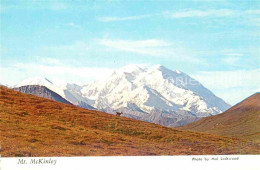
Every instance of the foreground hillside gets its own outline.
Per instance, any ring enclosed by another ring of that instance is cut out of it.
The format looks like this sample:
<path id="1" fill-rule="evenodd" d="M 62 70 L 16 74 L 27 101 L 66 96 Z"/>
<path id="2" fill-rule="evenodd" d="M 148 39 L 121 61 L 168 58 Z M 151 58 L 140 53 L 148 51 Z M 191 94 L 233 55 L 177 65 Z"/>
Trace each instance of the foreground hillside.
<path id="1" fill-rule="evenodd" d="M 0 135 L 1 155 L 5 157 L 8 156 L 67 156 L 112 155 L 161 155 L 216 154 L 260 154 L 260 146 L 247 143 L 239 139 L 235 139 L 227 137 L 222 137 L 206 134 L 184 131 L 126 118 L 91 110 L 88 110 L 70 105 L 14 91 L 0 86 Z"/>
<path id="2" fill-rule="evenodd" d="M 189 130 L 197 132 L 206 132 L 212 134 L 227 136 L 240 138 L 249 140 L 255 142 L 260 143 L 260 93 L 257 93 L 238 104 L 232 107 L 224 113 L 214 116 L 204 118 L 196 122 L 187 125 L 179 128 L 182 129 Z"/>

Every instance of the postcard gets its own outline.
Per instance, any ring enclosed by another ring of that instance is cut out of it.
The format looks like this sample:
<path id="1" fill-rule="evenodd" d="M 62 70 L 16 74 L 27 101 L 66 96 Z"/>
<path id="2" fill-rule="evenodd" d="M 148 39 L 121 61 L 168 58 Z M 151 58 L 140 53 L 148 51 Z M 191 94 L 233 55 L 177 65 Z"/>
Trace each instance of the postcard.
<path id="1" fill-rule="evenodd" d="M 255 0 L 244 1 L 220 0 L 185 0 L 181 1 L 169 0 L 162 1 L 158 0 L 123 1 L 119 0 L 67 0 L 36 0 L 14 1 L 1 0 L 0 47 L 0 169 L 131 169 L 236 169 L 256 169 L 260 168 L 256 163 L 260 160 L 260 48 L 260 2 Z"/>

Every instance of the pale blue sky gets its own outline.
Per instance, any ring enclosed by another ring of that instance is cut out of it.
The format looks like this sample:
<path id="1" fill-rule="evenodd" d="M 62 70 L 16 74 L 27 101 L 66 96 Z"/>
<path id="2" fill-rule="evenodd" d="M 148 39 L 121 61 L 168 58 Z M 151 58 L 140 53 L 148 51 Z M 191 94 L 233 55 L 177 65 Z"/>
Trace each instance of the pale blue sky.
<path id="1" fill-rule="evenodd" d="M 217 95 L 231 104 L 235 104 L 244 98 L 259 90 L 260 38 L 260 1 L 227 1 L 223 0 L 215 1 L 198 0 L 190 1 L 161 1 L 157 0 L 149 1 L 95 1 L 57 1 L 53 2 L 45 0 L 37 1 L 7 1 L 1 0 L 1 21 L 0 26 L 1 32 L 1 83 L 13 85 L 28 77 L 37 76 L 46 77 L 53 81 L 73 82 L 83 84 L 91 80 L 104 78 L 114 69 L 129 64 L 160 64 L 172 70 L 178 69 L 190 75 L 198 80 Z"/>

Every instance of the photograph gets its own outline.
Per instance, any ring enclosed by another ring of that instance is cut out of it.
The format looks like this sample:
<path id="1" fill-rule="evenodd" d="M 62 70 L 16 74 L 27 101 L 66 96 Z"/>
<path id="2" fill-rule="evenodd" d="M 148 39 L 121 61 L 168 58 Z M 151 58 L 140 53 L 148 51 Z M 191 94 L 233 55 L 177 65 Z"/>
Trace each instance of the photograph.
<path id="1" fill-rule="evenodd" d="M 260 153 L 260 0 L 102 0 L 0 0 L 0 170 L 59 169 L 106 169 L 120 170 L 133 169 L 165 170 L 186 169 L 250 169 L 254 170 L 259 169 Z"/>

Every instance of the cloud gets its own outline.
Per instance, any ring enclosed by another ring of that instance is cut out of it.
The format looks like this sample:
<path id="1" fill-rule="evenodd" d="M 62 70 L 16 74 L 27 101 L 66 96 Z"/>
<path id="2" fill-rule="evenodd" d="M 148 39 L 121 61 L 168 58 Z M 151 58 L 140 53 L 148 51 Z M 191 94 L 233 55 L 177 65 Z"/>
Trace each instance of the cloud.
<path id="1" fill-rule="evenodd" d="M 168 47 L 172 45 L 170 43 L 166 41 L 153 39 L 143 40 L 116 40 L 102 39 L 98 42 L 102 45 L 113 48 L 118 50 L 125 51 L 142 54 L 154 56 L 158 56 L 158 57 L 162 54 L 163 50 L 162 48 Z"/>
<path id="2" fill-rule="evenodd" d="M 245 14 L 255 15 L 259 15 L 260 14 L 260 10 L 247 10 L 246 9 Z"/>
<path id="3" fill-rule="evenodd" d="M 68 8 L 68 4 L 65 3 L 61 1 L 60 2 L 58 1 L 50 1 L 52 2 L 48 2 L 50 3 L 46 5 L 49 5 L 46 7 L 50 7 L 48 8 L 55 11 L 64 10 Z"/>
<path id="4" fill-rule="evenodd" d="M 171 59 L 175 59 L 179 61 L 183 61 L 188 62 L 195 64 L 198 63 L 202 64 L 206 62 L 202 59 L 199 59 L 195 56 L 193 52 L 185 48 L 180 45 L 177 45 L 177 43 L 173 43 L 165 40 L 156 39 L 136 40 L 122 40 L 116 39 L 118 40 L 106 39 L 100 39 L 96 42 L 103 46 L 107 47 L 112 50 L 114 50 L 128 52 L 142 55 L 146 57 L 166 58 Z"/>
<path id="5" fill-rule="evenodd" d="M 248 86 L 260 87 L 259 80 L 260 82 L 259 76 L 260 70 L 258 69 L 255 69 L 251 70 L 245 70 L 225 71 L 214 71 L 210 72 L 204 71 L 199 72 L 193 76 L 204 83 L 207 87 L 210 87 L 216 89 L 223 89 Z"/>
<path id="6" fill-rule="evenodd" d="M 259 27 L 260 25 L 260 18 L 259 17 L 257 18 L 250 18 L 242 24 L 246 25 L 256 26 Z M 256 36 L 259 36 L 259 32 L 257 32 Z"/>
<path id="7" fill-rule="evenodd" d="M 97 17 L 97 20 L 103 22 L 111 22 L 122 21 L 137 20 L 151 17 L 152 16 L 154 15 L 138 15 L 140 16 L 136 16 L 120 17 L 114 17 L 110 16 L 106 17 Z"/>
<path id="8" fill-rule="evenodd" d="M 224 55 L 229 56 L 236 56 L 241 57 L 239 56 L 244 56 L 244 54 L 240 53 L 227 53 Z"/>
<path id="9" fill-rule="evenodd" d="M 200 18 L 213 17 L 217 18 L 224 17 L 235 17 L 248 16 L 252 17 L 252 15 L 258 15 L 260 14 L 260 10 L 240 10 L 222 9 L 213 9 L 209 10 L 186 10 L 174 12 L 171 12 L 167 11 L 163 13 L 164 16 L 168 18 L 174 18 L 172 19 L 179 18 Z"/>
<path id="10" fill-rule="evenodd" d="M 33 0 L 31 1 L 18 1 L 14 2 L 8 1 L 1 1 L 0 12 L 12 12 L 15 10 L 19 9 L 34 10 L 46 10 L 59 11 L 68 9 L 71 5 L 70 6 L 67 2 L 57 1 L 46 0 L 42 1 Z"/>
<path id="11" fill-rule="evenodd" d="M 66 26 L 79 29 L 81 28 L 81 26 L 74 23 L 75 22 L 71 22 L 64 25 Z"/>
<path id="12" fill-rule="evenodd" d="M 103 22 L 111 22 L 122 21 L 137 20 L 144 19 L 157 16 L 162 16 L 166 18 L 171 18 L 175 19 L 182 18 L 200 18 L 213 17 L 217 18 L 224 17 L 234 17 L 243 16 L 254 15 L 258 15 L 260 14 L 260 10 L 243 10 L 245 11 L 226 9 L 211 9 L 209 10 L 183 10 L 174 12 L 168 11 L 163 12 L 159 13 L 143 15 L 135 16 L 128 16 L 124 17 L 110 16 L 97 17 L 97 20 Z"/>
<path id="13" fill-rule="evenodd" d="M 1 58 L 8 50 L 8 49 L 0 44 L 0 60 Z"/>
<path id="14" fill-rule="evenodd" d="M 63 56 L 63 57 L 67 56 L 71 57 L 72 56 L 81 56 L 86 55 L 89 51 L 91 47 L 90 48 L 90 44 L 82 41 L 79 41 L 68 45 L 54 46 L 46 46 L 41 49 L 41 53 L 48 55 L 55 56 Z"/>
<path id="15" fill-rule="evenodd" d="M 152 39 L 142 40 L 110 40 L 104 39 L 100 41 L 102 43 L 107 45 L 118 46 L 120 44 L 122 44 L 122 46 L 129 46 L 134 48 L 145 47 L 166 47 L 172 45 L 168 42 L 163 40 Z"/>
<path id="16" fill-rule="evenodd" d="M 226 49 L 221 51 L 220 53 L 223 57 L 222 56 L 221 61 L 224 65 L 229 66 L 233 66 L 241 69 L 244 68 L 255 68 L 254 65 L 255 61 L 256 63 L 256 58 L 258 58 L 259 58 L 259 54 L 255 54 L 257 55 L 257 57 L 255 57 L 255 55 L 254 53 L 253 55 L 254 49 L 252 48 L 248 49 Z"/>
<path id="17" fill-rule="evenodd" d="M 13 81 L 15 77 L 19 77 L 18 81 L 22 81 L 24 79 L 29 78 L 27 77 L 43 76 L 57 82 L 65 82 L 76 83 L 81 85 L 85 84 L 90 81 L 95 80 L 105 79 L 107 77 L 115 70 L 111 68 L 97 67 L 80 67 L 72 66 L 61 64 L 55 64 L 49 65 L 45 63 L 32 62 L 30 63 L 17 63 L 12 66 L 8 67 L 2 67 L 1 70 L 1 81 L 3 84 L 14 85 L 20 82 Z M 51 61 L 52 63 L 52 60 L 48 59 L 46 59 L 47 62 Z"/>
<path id="18" fill-rule="evenodd" d="M 201 17 L 211 17 L 209 16 L 216 17 L 221 17 L 234 16 L 236 13 L 237 15 L 237 11 L 226 9 L 217 9 L 219 10 L 214 9 L 212 10 L 187 10 L 175 12 L 170 12 L 168 11 L 160 13 L 145 15 L 134 16 L 120 17 L 113 16 L 103 17 L 98 17 L 97 20 L 103 22 L 108 22 L 123 21 L 136 20 L 148 18 L 156 16 L 163 16 L 167 18 L 182 18 Z M 251 14 L 255 13 L 255 11 L 247 11 L 247 14 Z"/>
<path id="19" fill-rule="evenodd" d="M 217 10 L 204 10 L 206 11 L 198 10 L 190 10 L 174 12 L 166 12 L 163 14 L 167 17 L 172 18 L 185 18 L 198 17 L 196 18 L 205 17 L 225 17 L 234 16 L 237 12 L 233 10 L 225 9 L 219 9 Z"/>
<path id="20" fill-rule="evenodd" d="M 255 69 L 251 70 L 245 70 L 223 71 L 201 71 L 191 75 L 200 82 L 206 87 L 213 91 L 219 96 L 227 101 L 232 104 L 234 104 L 240 101 L 258 91 L 260 87 L 260 77 L 259 79 L 260 70 L 258 69 Z"/>
<path id="21" fill-rule="evenodd" d="M 40 63 L 48 65 L 62 65 L 63 64 L 60 60 L 53 58 L 45 57 L 37 56 L 33 58 L 38 61 Z"/>
<path id="22" fill-rule="evenodd" d="M 227 64 L 231 65 L 236 66 L 237 64 L 240 60 L 240 58 L 238 57 L 232 56 L 228 56 L 230 57 L 223 58 L 222 61 L 226 64 Z"/>

